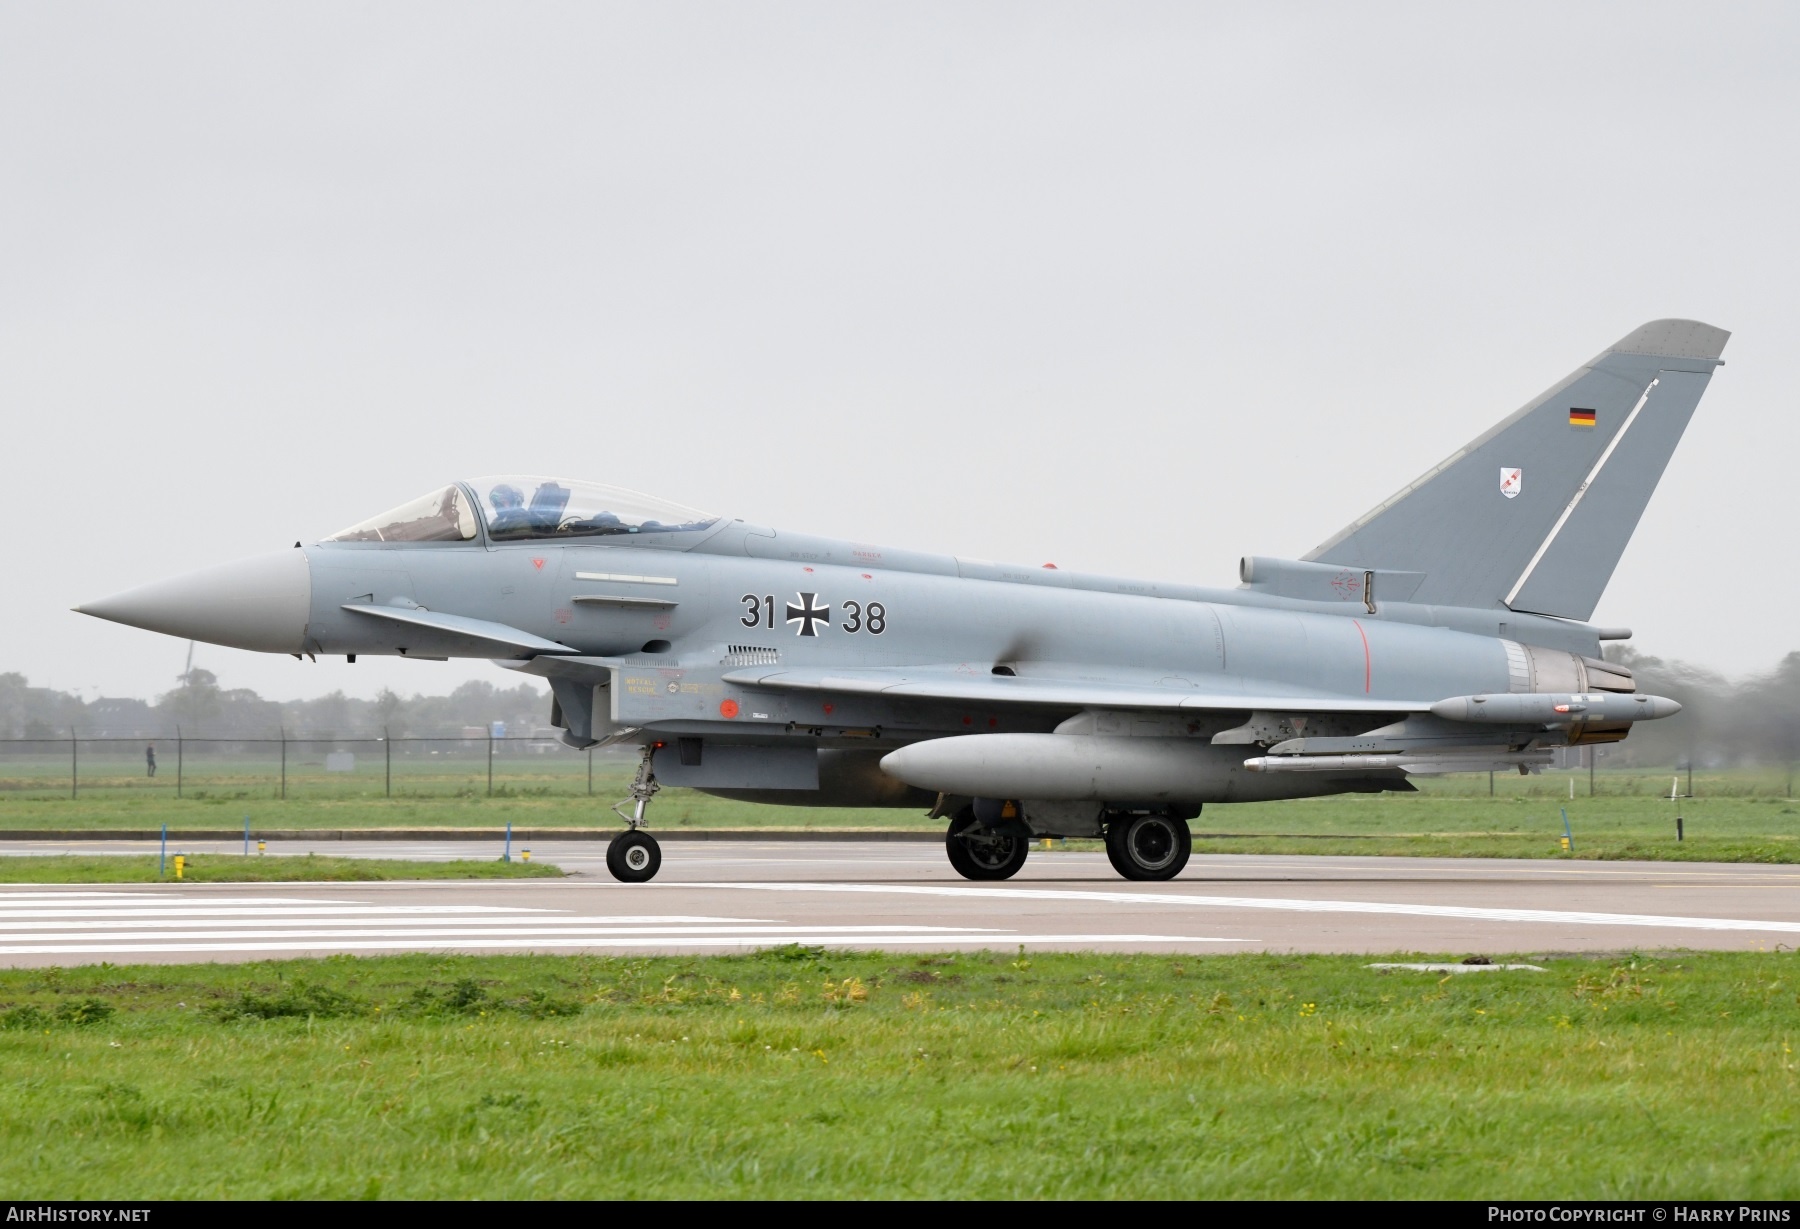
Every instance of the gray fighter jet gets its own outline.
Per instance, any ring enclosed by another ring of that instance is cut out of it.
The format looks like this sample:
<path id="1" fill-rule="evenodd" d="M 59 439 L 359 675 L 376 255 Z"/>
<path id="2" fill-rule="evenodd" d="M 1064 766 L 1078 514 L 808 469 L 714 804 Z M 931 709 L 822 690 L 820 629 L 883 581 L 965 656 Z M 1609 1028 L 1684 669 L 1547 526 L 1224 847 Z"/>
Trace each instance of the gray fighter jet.
<path id="1" fill-rule="evenodd" d="M 660 786 L 689 787 L 736 799 L 791 805 L 922 807 L 946 822 L 949 861 L 969 879 L 1004 879 L 1021 868 L 1033 836 L 1103 837 L 1113 865 L 1126 879 L 1171 879 L 1190 854 L 1189 823 L 1206 803 L 1411 789 L 1410 775 L 1542 768 L 1559 748 L 1622 740 L 1635 722 L 1676 713 L 1674 701 L 1637 693 L 1629 670 L 1601 659 L 1601 642 L 1631 635 L 1588 620 L 1720 357 L 1729 333 L 1695 321 L 1661 320 L 1638 329 L 1299 560 L 1245 557 L 1236 589 L 1126 580 L 892 549 L 765 528 L 602 485 L 509 475 L 454 483 L 315 543 L 149 585 L 76 608 L 84 613 L 183 638 L 276 653 L 485 658 L 549 680 L 554 722 L 571 748 L 635 743 L 642 757 L 607 864 L 622 881 L 648 881 L 661 865 L 645 809 Z"/>

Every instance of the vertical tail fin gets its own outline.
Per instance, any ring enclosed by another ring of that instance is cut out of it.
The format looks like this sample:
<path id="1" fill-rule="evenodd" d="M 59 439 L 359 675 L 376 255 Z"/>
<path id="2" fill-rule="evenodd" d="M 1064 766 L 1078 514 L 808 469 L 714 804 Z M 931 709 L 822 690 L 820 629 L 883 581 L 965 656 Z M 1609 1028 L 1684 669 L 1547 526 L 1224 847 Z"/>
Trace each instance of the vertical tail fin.
<path id="1" fill-rule="evenodd" d="M 1639 328 L 1305 557 L 1351 568 L 1421 572 L 1425 578 L 1410 600 L 1421 603 L 1511 609 L 1584 620 L 1591 615 L 1716 366 L 1730 333 L 1696 321 L 1660 320 Z"/>

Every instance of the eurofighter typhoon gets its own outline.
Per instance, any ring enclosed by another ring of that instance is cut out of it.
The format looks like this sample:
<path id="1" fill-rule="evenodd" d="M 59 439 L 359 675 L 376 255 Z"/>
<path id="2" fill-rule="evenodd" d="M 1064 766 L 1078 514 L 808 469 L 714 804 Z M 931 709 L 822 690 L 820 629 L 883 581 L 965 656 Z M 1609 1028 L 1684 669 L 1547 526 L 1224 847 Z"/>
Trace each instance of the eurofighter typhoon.
<path id="1" fill-rule="evenodd" d="M 1696 321 L 1660 320 L 1639 328 L 1300 559 L 1244 557 L 1235 589 L 1127 580 L 878 547 L 761 527 L 595 483 L 507 474 L 455 483 L 312 544 L 171 579 L 75 608 L 84 613 L 178 637 L 273 653 L 485 658 L 549 681 L 553 722 L 571 748 L 635 744 L 642 756 L 607 863 L 621 881 L 649 881 L 661 854 L 644 821 L 660 786 L 688 787 L 750 803 L 921 808 L 946 821 L 949 862 L 968 879 L 1005 879 L 1021 869 L 1034 836 L 1099 837 L 1122 877 L 1157 881 L 1178 875 L 1190 854 L 1189 824 L 1204 804 L 1409 789 L 1412 775 L 1542 768 L 1558 748 L 1620 741 L 1636 722 L 1674 714 L 1674 701 L 1637 692 L 1629 670 L 1601 659 L 1601 642 L 1631 635 L 1587 622 L 1716 366 L 1729 333 Z"/>

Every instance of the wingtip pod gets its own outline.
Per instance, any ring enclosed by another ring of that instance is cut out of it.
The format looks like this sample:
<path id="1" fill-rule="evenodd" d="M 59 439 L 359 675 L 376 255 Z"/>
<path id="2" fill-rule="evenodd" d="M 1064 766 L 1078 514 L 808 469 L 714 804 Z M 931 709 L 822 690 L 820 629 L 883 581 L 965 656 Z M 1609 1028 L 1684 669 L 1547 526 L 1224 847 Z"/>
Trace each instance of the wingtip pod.
<path id="1" fill-rule="evenodd" d="M 1665 357 L 1719 360 L 1731 335 L 1729 331 L 1699 321 L 1682 319 L 1662 319 L 1646 323 L 1623 338 L 1606 352 L 1638 354 Z"/>
<path id="2" fill-rule="evenodd" d="M 1626 722 L 1666 718 L 1680 712 L 1682 706 L 1674 700 L 1653 695 L 1608 693 L 1530 693 L 1474 695 L 1445 699 L 1431 706 L 1432 714 L 1446 720 L 1482 724 L 1572 724 L 1578 722 Z"/>

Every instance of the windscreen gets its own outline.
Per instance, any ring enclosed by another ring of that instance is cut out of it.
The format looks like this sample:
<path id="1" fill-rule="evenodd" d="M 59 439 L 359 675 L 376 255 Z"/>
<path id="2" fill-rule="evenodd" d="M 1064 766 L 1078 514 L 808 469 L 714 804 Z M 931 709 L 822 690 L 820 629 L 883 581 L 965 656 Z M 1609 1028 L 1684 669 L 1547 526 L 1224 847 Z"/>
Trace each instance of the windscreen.
<path id="1" fill-rule="evenodd" d="M 467 497 L 459 486 L 452 485 L 410 501 L 382 514 L 338 532 L 325 540 L 335 542 L 448 542 L 472 540 L 476 535 L 476 519 Z"/>
<path id="2" fill-rule="evenodd" d="M 665 533 L 685 533 L 708 529 L 718 519 L 693 509 L 620 488 L 560 479 L 514 476 L 490 476 L 470 481 L 482 502 L 490 539 L 497 541 Z"/>

